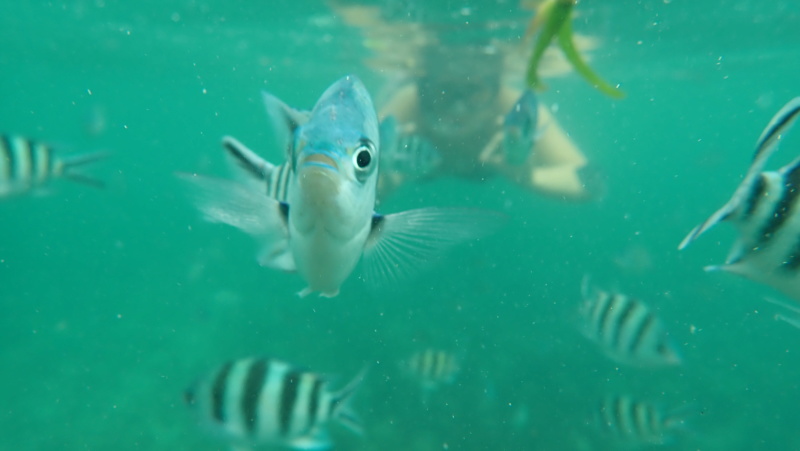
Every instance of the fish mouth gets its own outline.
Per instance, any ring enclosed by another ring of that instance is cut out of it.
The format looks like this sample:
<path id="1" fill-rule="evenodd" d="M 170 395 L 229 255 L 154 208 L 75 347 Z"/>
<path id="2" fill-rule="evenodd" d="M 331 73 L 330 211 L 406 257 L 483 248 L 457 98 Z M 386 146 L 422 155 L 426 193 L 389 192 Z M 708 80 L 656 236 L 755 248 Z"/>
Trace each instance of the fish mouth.
<path id="1" fill-rule="evenodd" d="M 302 166 L 313 166 L 320 167 L 338 172 L 338 165 L 336 161 L 335 156 L 328 152 L 319 152 L 307 153 L 302 160 Z"/>
<path id="2" fill-rule="evenodd" d="M 315 150 L 314 152 L 303 152 L 300 162 L 300 167 L 297 173 L 304 197 L 313 202 L 318 202 L 336 195 L 339 193 L 339 186 L 341 178 L 337 161 L 336 156 L 333 152 Z"/>

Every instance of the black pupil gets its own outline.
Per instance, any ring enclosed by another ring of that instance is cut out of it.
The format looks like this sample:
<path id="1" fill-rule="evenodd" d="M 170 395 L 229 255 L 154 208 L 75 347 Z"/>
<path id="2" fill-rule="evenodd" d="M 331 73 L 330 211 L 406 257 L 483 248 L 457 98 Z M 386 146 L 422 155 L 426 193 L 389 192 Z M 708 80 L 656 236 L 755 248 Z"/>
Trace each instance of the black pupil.
<path id="1" fill-rule="evenodd" d="M 358 165 L 360 168 L 364 168 L 368 166 L 370 164 L 371 160 L 371 156 L 368 150 L 361 150 L 357 155 L 356 161 Z"/>

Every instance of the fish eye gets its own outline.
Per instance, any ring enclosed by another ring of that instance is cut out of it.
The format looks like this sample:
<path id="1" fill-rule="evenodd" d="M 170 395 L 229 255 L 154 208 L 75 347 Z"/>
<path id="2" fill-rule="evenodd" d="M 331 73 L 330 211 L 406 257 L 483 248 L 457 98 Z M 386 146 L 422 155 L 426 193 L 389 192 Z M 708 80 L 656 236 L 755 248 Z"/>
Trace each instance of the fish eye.
<path id="1" fill-rule="evenodd" d="M 362 141 L 359 145 L 355 150 L 353 154 L 354 162 L 357 169 L 361 170 L 365 170 L 369 168 L 373 160 L 373 149 L 372 144 L 368 141 Z"/>
<path id="2" fill-rule="evenodd" d="M 356 160 L 359 167 L 363 168 L 367 166 L 368 166 L 371 161 L 371 155 L 368 150 L 361 150 L 357 155 Z"/>

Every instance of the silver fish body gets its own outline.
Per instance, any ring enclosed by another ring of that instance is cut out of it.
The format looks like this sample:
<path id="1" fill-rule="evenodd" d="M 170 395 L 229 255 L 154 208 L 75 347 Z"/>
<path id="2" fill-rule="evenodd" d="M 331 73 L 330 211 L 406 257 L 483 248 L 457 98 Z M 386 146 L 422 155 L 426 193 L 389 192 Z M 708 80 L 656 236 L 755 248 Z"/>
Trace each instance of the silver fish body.
<path id="1" fill-rule="evenodd" d="M 243 184 L 192 175 L 182 176 L 194 185 L 197 205 L 207 220 L 232 225 L 256 237 L 263 245 L 259 260 L 265 266 L 288 271 L 297 271 L 309 285 L 299 295 L 317 292 L 328 297 L 336 295 L 363 255 L 367 279 L 385 279 L 413 271 L 448 246 L 491 232 L 499 222 L 496 214 L 464 209 L 419 209 L 391 215 L 380 215 L 374 212 L 380 149 L 380 135 L 374 106 L 364 85 L 353 75 L 338 80 L 326 90 L 311 111 L 297 111 L 270 94 L 263 95 L 273 131 L 281 148 L 285 150 L 286 162 L 277 166 L 268 162 L 233 138 L 224 138 L 223 147 L 245 176 Z"/>
<path id="2" fill-rule="evenodd" d="M 371 230 L 378 170 L 378 149 L 380 145 L 377 119 L 370 97 L 362 83 L 353 78 L 344 80 L 328 89 L 317 102 L 308 123 L 298 129 L 292 154 L 296 176 L 289 179 L 286 200 L 290 206 L 288 222 L 289 236 L 303 237 L 289 241 L 297 270 L 305 277 L 311 290 L 333 295 L 352 271 L 360 258 Z"/>
<path id="3" fill-rule="evenodd" d="M 227 362 L 199 380 L 184 395 L 186 402 L 195 410 L 201 424 L 230 444 L 239 447 L 253 447 L 263 445 L 281 445 L 302 449 L 329 449 L 331 445 L 327 432 L 328 422 L 336 421 L 360 433 L 360 426 L 357 418 L 349 409 L 348 402 L 363 379 L 361 374 L 340 390 L 331 390 L 325 377 L 319 374 L 302 369 L 284 361 L 266 358 L 247 358 Z"/>
<path id="4" fill-rule="evenodd" d="M 74 171 L 76 167 L 101 159 L 106 155 L 99 153 L 82 155 L 65 158 L 58 158 L 50 146 L 28 138 L 16 135 L 0 134 L 0 198 L 14 196 L 30 192 L 42 187 L 55 178 L 65 178 L 95 186 L 102 186 L 101 182 Z"/>
<path id="5" fill-rule="evenodd" d="M 662 322 L 648 306 L 639 300 L 621 293 L 594 290 L 590 294 L 585 287 L 584 292 L 585 300 L 581 312 L 584 321 L 583 330 L 585 335 L 604 349 L 607 355 L 617 362 L 633 365 L 648 366 L 678 365 L 682 362 L 679 353 Z"/>
<path id="6" fill-rule="evenodd" d="M 767 161 L 800 115 L 800 96 L 789 102 L 775 114 L 757 141 L 755 154 L 749 170 L 729 201 L 702 223 L 693 229 L 681 243 L 678 249 L 683 249 L 710 228 L 720 222 L 730 222 L 737 230 L 739 236 L 730 251 L 725 264 L 706 267 L 707 271 L 720 270 L 740 275 L 778 289 L 800 301 L 800 211 L 800 156 L 776 171 L 763 171 Z"/>

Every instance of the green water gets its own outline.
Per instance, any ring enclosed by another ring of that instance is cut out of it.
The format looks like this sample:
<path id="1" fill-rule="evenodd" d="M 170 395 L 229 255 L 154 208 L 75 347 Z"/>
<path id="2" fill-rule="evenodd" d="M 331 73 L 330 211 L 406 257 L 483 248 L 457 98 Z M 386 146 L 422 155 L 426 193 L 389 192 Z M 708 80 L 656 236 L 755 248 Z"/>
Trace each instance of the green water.
<path id="1" fill-rule="evenodd" d="M 293 296 L 304 286 L 301 278 L 258 267 L 253 240 L 232 228 L 202 223 L 173 174 L 178 170 L 222 174 L 219 137 L 230 133 L 260 149 L 270 142 L 259 91 L 266 88 L 294 106 L 309 107 L 327 85 L 346 73 L 356 73 L 374 90 L 382 78 L 362 64 L 367 54 L 357 34 L 340 24 L 321 1 L 2 1 L 0 11 L 0 129 L 53 142 L 68 153 L 108 149 L 113 155 L 91 171 L 109 184 L 103 191 L 63 181 L 39 195 L 2 200 L 0 255 L 0 447 L 4 449 L 226 449 L 199 429 L 182 400 L 182 392 L 194 379 L 225 360 L 251 355 L 272 355 L 347 379 L 367 364 L 371 370 L 354 403 L 366 426 L 362 438 L 332 425 L 337 450 L 611 449 L 590 421 L 593 408 L 605 394 L 619 393 L 695 411 L 667 448 L 717 450 L 800 449 L 797 421 L 799 331 L 773 319 L 777 309 L 762 300 L 772 290 L 728 275 L 703 273 L 703 265 L 721 262 L 735 234 L 724 225 L 679 254 L 675 247 L 691 228 L 725 201 L 745 170 L 756 138 L 773 113 L 797 93 L 800 64 L 800 8 L 797 1 L 581 1 L 574 28 L 603 40 L 591 63 L 604 78 L 621 84 L 628 97 L 620 102 L 607 99 L 574 76 L 550 81 L 542 101 L 558 105 L 558 119 L 602 171 L 608 191 L 598 203 L 563 203 L 536 195 L 499 178 L 480 183 L 449 179 L 405 187 L 380 203 L 383 213 L 434 205 L 465 205 L 505 211 L 510 222 L 499 234 L 446 255 L 430 272 L 399 288 L 372 292 L 351 279 L 335 299 Z M 577 311 L 583 274 L 646 299 L 658 312 L 683 352 L 683 366 L 653 370 L 617 366 L 578 332 Z M 398 370 L 398 362 L 429 345 L 463 352 L 463 369 L 456 382 L 437 391 L 423 405 L 418 387 Z M 518 5 L 513 1 L 439 4 L 432 14 L 472 7 L 476 14 L 508 18 Z M 800 140 L 795 135 L 776 159 L 795 156 Z M 650 262 L 627 258 L 638 249 Z"/>

